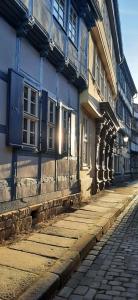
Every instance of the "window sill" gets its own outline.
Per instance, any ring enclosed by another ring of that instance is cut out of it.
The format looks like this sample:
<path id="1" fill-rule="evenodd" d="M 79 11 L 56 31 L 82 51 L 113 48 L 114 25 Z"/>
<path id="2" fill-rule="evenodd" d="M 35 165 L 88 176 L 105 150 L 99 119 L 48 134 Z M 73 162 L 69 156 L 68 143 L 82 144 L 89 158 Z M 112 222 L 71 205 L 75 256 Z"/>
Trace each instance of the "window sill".
<path id="1" fill-rule="evenodd" d="M 38 150 L 38 147 L 36 146 L 31 145 L 23 144 L 21 147 L 22 150 L 27 151 L 31 151 L 36 153 L 40 152 Z"/>

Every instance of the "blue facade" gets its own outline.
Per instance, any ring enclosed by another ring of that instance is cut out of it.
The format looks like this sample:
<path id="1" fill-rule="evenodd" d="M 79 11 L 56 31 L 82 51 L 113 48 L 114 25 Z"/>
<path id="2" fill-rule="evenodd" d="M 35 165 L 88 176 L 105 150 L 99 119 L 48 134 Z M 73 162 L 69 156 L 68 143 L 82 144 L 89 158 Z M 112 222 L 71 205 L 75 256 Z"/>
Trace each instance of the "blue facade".
<path id="1" fill-rule="evenodd" d="M 2 108 L 2 114 L 0 114 L 0 142 L 1 146 L 0 171 L 0 200 L 2 207 L 4 202 L 19 199 L 27 199 L 27 201 L 40 201 L 44 197 L 48 200 L 75 194 L 80 191 L 79 182 L 79 137 L 79 97 L 79 93 L 87 87 L 88 47 L 88 30 L 94 24 L 94 20 L 98 17 L 98 6 L 92 3 L 96 1 L 86 1 L 85 5 L 82 1 L 63 1 L 66 5 L 57 9 L 58 1 L 31 0 L 11 1 L 4 0 L 0 5 L 0 37 L 2 44 L 0 55 L 1 55 L 0 70 L 0 86 L 2 98 L 1 106 Z"/>

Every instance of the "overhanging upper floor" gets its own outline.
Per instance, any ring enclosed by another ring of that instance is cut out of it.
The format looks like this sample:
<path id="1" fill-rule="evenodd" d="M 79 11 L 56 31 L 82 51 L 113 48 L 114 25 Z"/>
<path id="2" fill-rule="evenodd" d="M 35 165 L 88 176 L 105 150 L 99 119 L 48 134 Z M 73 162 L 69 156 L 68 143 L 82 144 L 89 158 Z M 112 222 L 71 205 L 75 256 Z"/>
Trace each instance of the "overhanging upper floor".
<path id="1" fill-rule="evenodd" d="M 100 17 L 100 12 L 98 8 L 98 4 L 96 0 L 81 1 L 71 1 L 69 6 L 69 0 L 67 6 L 63 4 L 62 11 L 63 21 L 54 12 L 54 2 L 46 0 L 4 0 L 0 2 L 0 14 L 16 29 L 18 37 L 25 37 L 39 52 L 42 57 L 46 57 L 56 68 L 57 72 L 61 72 L 67 79 L 81 91 L 87 87 L 88 81 L 87 67 L 88 55 L 88 30 L 95 25 L 95 21 Z M 73 29 L 69 34 L 70 11 L 75 14 L 75 20 L 76 24 L 75 31 L 75 37 Z"/>

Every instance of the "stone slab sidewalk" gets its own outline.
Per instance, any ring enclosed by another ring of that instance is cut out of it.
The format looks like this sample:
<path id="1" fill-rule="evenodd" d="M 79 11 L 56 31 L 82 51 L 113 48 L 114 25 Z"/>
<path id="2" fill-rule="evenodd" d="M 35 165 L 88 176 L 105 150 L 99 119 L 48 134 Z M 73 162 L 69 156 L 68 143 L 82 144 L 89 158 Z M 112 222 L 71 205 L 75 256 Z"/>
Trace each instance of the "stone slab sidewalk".
<path id="1" fill-rule="evenodd" d="M 24 237 L 19 241 L 6 246 L 0 246 L 0 300 L 12 300 L 16 299 L 23 300 L 27 300 L 50 299 L 54 292 L 62 287 L 71 274 L 77 267 L 81 261 L 100 239 L 105 232 L 110 228 L 119 215 L 134 198 L 138 193 L 138 183 L 135 182 L 123 187 L 116 188 L 106 191 L 102 194 L 91 200 L 89 204 L 84 206 L 79 209 L 69 213 L 58 221 L 55 217 L 55 221 L 50 225 L 46 224 L 38 231 Z"/>

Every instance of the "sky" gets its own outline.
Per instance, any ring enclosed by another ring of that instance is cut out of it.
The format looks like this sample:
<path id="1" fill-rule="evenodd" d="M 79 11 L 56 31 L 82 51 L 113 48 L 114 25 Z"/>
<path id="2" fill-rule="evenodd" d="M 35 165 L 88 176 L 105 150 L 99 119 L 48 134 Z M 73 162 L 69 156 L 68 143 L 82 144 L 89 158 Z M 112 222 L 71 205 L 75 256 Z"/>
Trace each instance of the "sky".
<path id="1" fill-rule="evenodd" d="M 122 35 L 124 54 L 125 56 L 133 78 L 135 84 L 138 91 L 138 0 L 118 0 L 120 14 L 120 18 Z M 138 102 L 138 98 L 137 96 L 136 102 Z"/>

